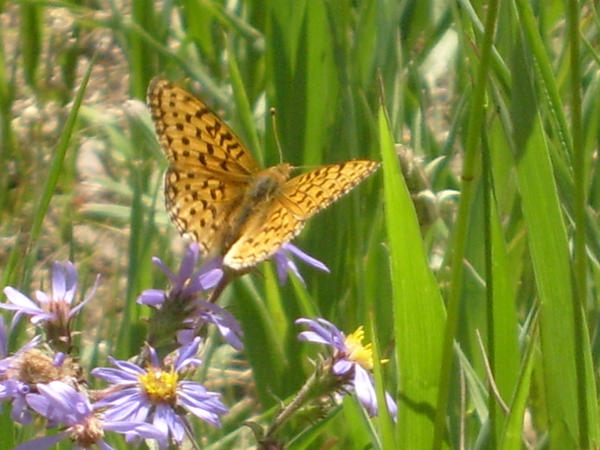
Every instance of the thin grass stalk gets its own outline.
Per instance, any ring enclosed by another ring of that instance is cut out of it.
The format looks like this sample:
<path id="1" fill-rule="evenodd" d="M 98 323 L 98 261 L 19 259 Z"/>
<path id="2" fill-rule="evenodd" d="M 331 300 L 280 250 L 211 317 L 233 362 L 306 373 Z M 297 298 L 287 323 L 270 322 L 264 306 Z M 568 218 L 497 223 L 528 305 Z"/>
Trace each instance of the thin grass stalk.
<path id="1" fill-rule="evenodd" d="M 491 367 L 490 368 L 492 377 L 496 372 L 496 345 L 495 340 L 496 334 L 494 316 L 494 292 L 495 282 L 493 274 L 493 261 L 491 211 L 491 204 L 494 200 L 493 195 L 493 191 L 490 151 L 487 140 L 487 136 L 484 130 L 482 134 L 482 141 L 483 145 L 482 158 L 483 204 L 485 268 L 486 284 L 486 311 L 488 342 L 488 355 Z M 500 419 L 495 397 L 493 395 L 489 395 L 488 407 L 491 426 L 489 445 L 492 448 L 496 448 Z M 490 380 L 488 386 L 494 381 Z"/>
<path id="2" fill-rule="evenodd" d="M 587 296 L 587 266 L 586 243 L 586 231 L 587 173 L 585 151 L 582 134 L 582 110 L 579 29 L 579 6 L 577 0 L 569 0 L 567 11 L 568 32 L 570 52 L 571 96 L 571 131 L 573 142 L 574 179 L 575 187 L 575 201 L 574 214 L 575 224 L 574 269 L 575 294 L 573 300 L 575 343 L 577 347 L 575 352 L 576 364 L 579 425 L 579 442 L 580 448 L 591 448 L 590 436 L 588 426 L 588 383 L 586 379 L 584 342 L 586 338 L 585 327 L 587 327 L 585 308 Z"/>
<path id="3" fill-rule="evenodd" d="M 489 3 L 487 11 L 486 24 L 481 47 L 481 59 L 478 73 L 474 88 L 470 111 L 464 160 L 461 178 L 462 184 L 458 215 L 455 230 L 451 263 L 451 282 L 447 310 L 447 317 L 442 354 L 442 363 L 440 369 L 440 382 L 436 407 L 433 448 L 441 448 L 445 433 L 446 415 L 454 355 L 453 350 L 453 345 L 459 319 L 460 299 L 462 290 L 463 268 L 463 261 L 465 252 L 470 209 L 475 185 L 475 165 L 479 155 L 480 132 L 484 115 L 484 100 L 488 74 L 490 67 L 491 52 L 500 3 L 499 0 L 494 0 Z"/>

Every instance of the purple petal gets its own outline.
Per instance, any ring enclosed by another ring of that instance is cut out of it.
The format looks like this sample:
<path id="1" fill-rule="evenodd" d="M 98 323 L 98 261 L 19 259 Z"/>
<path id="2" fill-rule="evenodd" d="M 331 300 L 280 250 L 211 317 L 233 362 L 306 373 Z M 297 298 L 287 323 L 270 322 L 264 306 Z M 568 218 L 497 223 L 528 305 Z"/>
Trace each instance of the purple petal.
<path id="1" fill-rule="evenodd" d="M 129 384 L 137 384 L 139 381 L 139 374 L 143 374 L 144 372 L 140 367 L 138 371 L 122 370 L 113 368 L 105 367 L 99 367 L 101 368 L 96 368 L 91 371 L 91 374 L 96 377 L 104 380 L 112 384 L 128 385 Z"/>
<path id="2" fill-rule="evenodd" d="M 14 450 L 40 450 L 49 448 L 54 446 L 61 440 L 68 436 L 68 432 L 66 431 L 57 434 L 34 439 L 21 444 L 17 446 Z"/>
<path id="3" fill-rule="evenodd" d="M 47 384 L 37 384 L 38 392 L 47 399 L 51 407 L 46 417 L 70 425 L 77 423 L 92 413 L 92 407 L 87 397 L 80 393 L 70 386 L 60 381 L 53 381 Z"/>
<path id="4" fill-rule="evenodd" d="M 182 404 L 186 409 L 197 417 L 212 425 L 216 427 L 220 427 L 221 425 L 219 416 L 215 413 L 201 405 L 198 405 L 197 402 L 189 401 L 190 399 L 181 397 Z"/>
<path id="5" fill-rule="evenodd" d="M 114 393 L 98 401 L 94 405 L 95 409 L 107 407 L 108 408 L 105 412 L 105 418 L 112 421 L 134 421 L 138 422 L 145 421 L 148 416 L 151 407 L 151 403 L 139 387 L 135 387 L 122 390 Z"/>
<path id="6" fill-rule="evenodd" d="M 356 364 L 355 369 L 354 384 L 355 392 L 360 402 L 367 411 L 370 416 L 376 416 L 378 411 L 377 404 L 377 400 L 372 378 L 360 365 Z"/>
<path id="7" fill-rule="evenodd" d="M 50 403 L 48 399 L 42 395 L 38 394 L 28 394 L 26 398 L 27 403 L 29 406 L 31 408 L 42 416 L 47 417 L 49 416 L 51 409 Z"/>
<path id="8" fill-rule="evenodd" d="M 137 303 L 157 307 L 163 304 L 167 297 L 166 296 L 165 291 L 156 289 L 148 289 L 143 291 L 141 295 L 136 299 Z"/>
<path id="9" fill-rule="evenodd" d="M 177 282 L 182 288 L 182 285 L 186 280 L 190 278 L 192 274 L 199 255 L 199 248 L 196 242 L 192 242 L 188 247 L 184 255 L 178 274 L 176 276 Z"/>
<path id="10" fill-rule="evenodd" d="M 54 367 L 61 367 L 63 364 L 66 358 L 66 354 L 62 352 L 58 352 L 56 355 L 55 353 L 52 364 Z"/>
<path id="11" fill-rule="evenodd" d="M 222 269 L 216 268 L 217 269 L 212 269 L 202 274 L 199 278 L 203 289 L 207 290 L 211 289 L 216 286 L 223 277 L 224 273 Z"/>
<path id="12" fill-rule="evenodd" d="M 350 371 L 356 366 L 358 366 L 358 364 L 349 361 L 345 359 L 341 359 L 337 361 L 336 361 L 332 368 L 332 371 L 335 375 L 340 376 L 347 374 Z"/>
<path id="13" fill-rule="evenodd" d="M 20 423 L 24 425 L 28 425 L 32 420 L 32 416 L 28 408 L 26 400 L 26 396 L 22 395 L 18 395 L 13 398 L 12 405 L 11 418 L 16 422 Z"/>
<path id="14" fill-rule="evenodd" d="M 37 301 L 41 307 L 42 307 L 54 300 L 49 295 L 42 291 L 38 290 L 34 291 L 34 296 Z"/>
<path id="15" fill-rule="evenodd" d="M 101 450 L 115 450 L 113 447 L 108 444 L 103 440 L 100 440 L 95 443 L 99 448 Z"/>
<path id="16" fill-rule="evenodd" d="M 214 270 L 218 270 L 222 272 L 223 263 L 223 259 L 222 256 L 217 256 L 208 260 L 204 263 L 199 271 L 199 273 L 208 274 L 212 271 Z"/>
<path id="17" fill-rule="evenodd" d="M 118 360 L 114 358 L 109 356 L 108 358 L 109 362 L 125 372 L 130 373 L 137 377 L 140 373 L 141 374 L 147 373 L 144 369 L 137 365 L 128 361 L 122 360 Z"/>
<path id="18" fill-rule="evenodd" d="M 123 421 L 116 422 L 106 421 L 103 426 L 106 430 L 118 432 L 123 434 L 132 432 L 145 439 L 162 439 L 165 437 L 163 433 L 151 424 L 132 421 L 122 422 Z"/>
<path id="19" fill-rule="evenodd" d="M 162 271 L 164 272 L 172 283 L 176 280 L 176 276 L 175 275 L 159 258 L 153 256 L 152 260 L 155 265 Z"/>
<path id="20" fill-rule="evenodd" d="M 299 272 L 296 265 L 291 260 L 284 251 L 280 249 L 272 256 L 275 262 L 277 274 L 280 284 L 283 285 L 287 282 L 288 274 L 288 269 L 291 269 L 294 273 L 301 281 L 304 285 L 304 281 Z"/>
<path id="21" fill-rule="evenodd" d="M 389 414 L 391 415 L 394 421 L 397 421 L 397 415 L 398 411 L 396 402 L 394 400 L 390 394 L 386 392 L 385 395 L 386 403 Z"/>
<path id="22" fill-rule="evenodd" d="M 7 346 L 8 344 L 6 327 L 5 325 L 4 318 L 1 314 L 0 317 L 0 359 L 6 357 L 8 353 Z"/>
<path id="23" fill-rule="evenodd" d="M 195 273 L 188 278 L 188 284 L 183 288 L 179 294 L 183 297 L 191 297 L 201 291 L 207 290 L 217 285 L 223 276 L 222 263 L 222 257 L 216 257 L 208 261 Z"/>
<path id="24" fill-rule="evenodd" d="M 186 345 L 188 344 L 194 339 L 196 330 L 192 329 L 182 329 L 177 332 L 177 342 L 181 345 Z"/>
<path id="25" fill-rule="evenodd" d="M 202 341 L 202 338 L 196 337 L 192 342 L 188 344 L 181 347 L 175 364 L 175 370 L 178 371 L 184 367 L 191 364 L 195 365 L 199 365 L 202 361 L 195 357 L 197 353 L 199 345 Z"/>
<path id="26" fill-rule="evenodd" d="M 330 322 L 321 318 L 314 320 L 303 318 L 295 320 L 296 325 L 306 325 L 313 330 L 299 333 L 299 339 L 306 341 L 331 345 L 339 351 L 344 352 L 346 348 L 344 340 L 344 335 Z"/>
<path id="27" fill-rule="evenodd" d="M 98 286 L 100 278 L 100 274 L 99 273 L 96 277 L 93 287 L 83 301 L 78 304 L 78 305 L 71 309 L 69 316 L 70 318 L 75 316 L 83 306 L 87 304 L 92 298 L 94 296 Z"/>
<path id="28" fill-rule="evenodd" d="M 152 346 L 148 345 L 149 355 L 150 357 L 150 361 L 153 366 L 157 368 L 161 367 L 161 364 L 158 355 L 156 351 Z"/>
<path id="29" fill-rule="evenodd" d="M 241 350 L 243 347 L 241 340 L 243 333 L 240 325 L 233 315 L 226 310 L 212 303 L 203 301 L 197 301 L 198 307 L 197 312 L 202 321 L 212 323 L 216 325 L 220 333 L 228 342 L 233 347 L 237 350 Z"/>
<path id="30" fill-rule="evenodd" d="M 320 261 L 310 256 L 291 243 L 285 243 L 274 255 L 278 276 L 281 284 L 284 284 L 287 280 L 287 274 L 289 270 L 296 275 L 301 282 L 305 283 L 296 265 L 291 256 L 292 255 L 296 256 L 304 262 L 318 269 L 329 273 L 330 272 L 326 265 Z"/>
<path id="31" fill-rule="evenodd" d="M 63 266 L 65 276 L 66 286 L 66 290 L 64 300 L 68 302 L 68 303 L 72 303 L 73 299 L 75 298 L 75 294 L 78 282 L 78 278 L 77 271 L 74 264 L 70 261 L 66 261 Z"/>
<path id="32" fill-rule="evenodd" d="M 299 332 L 298 339 L 300 340 L 308 342 L 324 344 L 329 345 L 333 345 L 330 339 L 324 339 L 321 335 L 316 333 L 312 331 L 304 331 L 300 333 Z"/>
<path id="33" fill-rule="evenodd" d="M 59 262 L 54 262 L 52 270 L 52 298 L 56 300 L 65 298 L 66 286 L 65 273 L 62 266 Z"/>
<path id="34" fill-rule="evenodd" d="M 305 263 L 325 272 L 330 273 L 330 269 L 322 262 L 312 257 L 304 252 L 294 245 L 290 243 L 285 243 L 282 247 L 296 256 Z"/>
<path id="35" fill-rule="evenodd" d="M 67 261 L 63 263 L 57 262 L 53 263 L 52 276 L 52 297 L 54 301 L 64 301 L 71 304 L 76 292 L 77 282 L 77 272 L 75 267 L 72 262 Z"/>
<path id="36" fill-rule="evenodd" d="M 220 422 L 219 415 L 225 414 L 229 411 L 219 399 L 220 394 L 209 392 L 203 395 L 195 395 L 192 390 L 188 388 L 189 389 L 180 389 L 178 393 L 178 400 L 181 404 L 184 407 L 201 419 L 215 426 L 220 426 Z"/>
<path id="37" fill-rule="evenodd" d="M 59 408 L 67 411 L 71 406 L 71 401 L 74 399 L 70 391 L 70 386 L 58 381 L 53 381 L 46 385 L 41 383 L 37 385 L 38 392 L 45 397 L 54 408 Z"/>
<path id="38" fill-rule="evenodd" d="M 7 303 L 0 304 L 0 308 L 8 309 L 13 310 L 20 310 L 27 314 L 37 314 L 43 312 L 39 306 L 30 299 L 17 290 L 12 287 L 8 286 L 4 288 L 4 292 L 7 297 L 12 304 L 5 304 Z"/>
<path id="39" fill-rule="evenodd" d="M 185 431 L 181 418 L 175 414 L 171 408 L 167 405 L 161 403 L 156 406 L 156 410 L 154 416 L 154 424 L 158 429 L 162 431 L 166 429 L 176 442 L 180 444 L 183 439 Z"/>

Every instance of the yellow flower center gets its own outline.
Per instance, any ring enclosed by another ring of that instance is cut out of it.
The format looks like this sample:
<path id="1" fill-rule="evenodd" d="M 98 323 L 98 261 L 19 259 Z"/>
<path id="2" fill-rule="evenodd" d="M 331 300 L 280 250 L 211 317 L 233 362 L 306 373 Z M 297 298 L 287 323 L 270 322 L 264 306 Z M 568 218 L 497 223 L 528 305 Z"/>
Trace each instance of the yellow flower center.
<path id="1" fill-rule="evenodd" d="M 166 371 L 150 366 L 145 374 L 139 376 L 140 383 L 145 391 L 150 400 L 154 403 L 159 403 L 163 402 L 173 404 L 176 399 L 176 393 L 178 378 L 177 372 L 171 371 Z"/>
<path id="2" fill-rule="evenodd" d="M 347 336 L 345 340 L 345 344 L 349 352 L 347 356 L 349 360 L 361 365 L 365 370 L 372 370 L 373 366 L 372 344 L 363 345 L 362 343 L 364 336 L 364 327 L 361 325 L 352 333 Z"/>

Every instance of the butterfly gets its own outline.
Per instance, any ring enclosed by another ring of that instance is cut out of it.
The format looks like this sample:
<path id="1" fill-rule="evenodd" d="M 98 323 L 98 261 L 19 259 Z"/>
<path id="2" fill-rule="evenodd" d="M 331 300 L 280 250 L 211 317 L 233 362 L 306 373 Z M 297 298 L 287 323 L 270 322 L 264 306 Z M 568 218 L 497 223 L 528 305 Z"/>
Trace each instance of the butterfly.
<path id="1" fill-rule="evenodd" d="M 155 78 L 149 83 L 147 99 L 160 144 L 170 163 L 165 175 L 165 202 L 168 213 L 181 234 L 196 241 L 204 254 L 218 253 L 223 256 L 223 265 L 238 271 L 247 269 L 267 259 L 302 230 L 306 220 L 335 201 L 354 187 L 378 168 L 379 163 L 371 160 L 355 160 L 322 166 L 291 178 L 292 165 L 284 163 L 261 170 L 246 147 L 228 126 L 200 100 L 190 92 L 162 78 Z"/>

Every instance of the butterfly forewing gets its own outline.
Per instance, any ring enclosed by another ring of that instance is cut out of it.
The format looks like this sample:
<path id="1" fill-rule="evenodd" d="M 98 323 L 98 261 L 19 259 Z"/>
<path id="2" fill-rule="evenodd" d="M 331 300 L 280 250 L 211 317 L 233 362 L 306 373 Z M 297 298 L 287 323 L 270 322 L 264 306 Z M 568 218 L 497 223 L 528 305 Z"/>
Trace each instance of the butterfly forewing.
<path id="1" fill-rule="evenodd" d="M 325 208 L 349 191 L 378 168 L 379 163 L 371 160 L 354 160 L 346 162 L 323 166 L 295 177 L 284 184 L 282 195 L 298 208 L 298 212 L 305 220 Z"/>
<path id="2" fill-rule="evenodd" d="M 164 150 L 170 162 L 179 165 L 196 167 L 200 170 L 221 173 L 230 173 L 233 177 L 257 172 L 259 168 L 250 153 L 227 125 L 202 102 L 187 91 L 163 79 L 153 79 L 148 88 L 148 100 L 158 136 Z"/>
<path id="3" fill-rule="evenodd" d="M 171 165 L 165 176 L 165 198 L 167 211 L 181 233 L 188 236 L 199 243 L 201 250 L 205 253 L 223 250 L 218 248 L 222 236 L 226 233 L 227 221 L 239 206 L 252 175 L 259 169 L 251 155 L 227 125 L 202 102 L 191 94 L 166 80 L 155 78 L 150 84 L 148 90 L 148 102 L 160 143 Z"/>
<path id="4" fill-rule="evenodd" d="M 198 242 L 203 253 L 217 252 L 223 256 L 225 265 L 238 271 L 250 267 L 270 257 L 284 244 L 292 239 L 299 233 L 307 219 L 336 200 L 373 172 L 380 165 L 374 161 L 358 160 L 324 166 L 288 180 L 290 165 L 283 164 L 261 171 L 250 153 L 229 127 L 201 101 L 190 93 L 166 80 L 155 78 L 150 84 L 148 90 L 148 102 L 159 140 L 170 164 L 165 176 L 165 196 L 167 211 L 180 232 Z"/>

